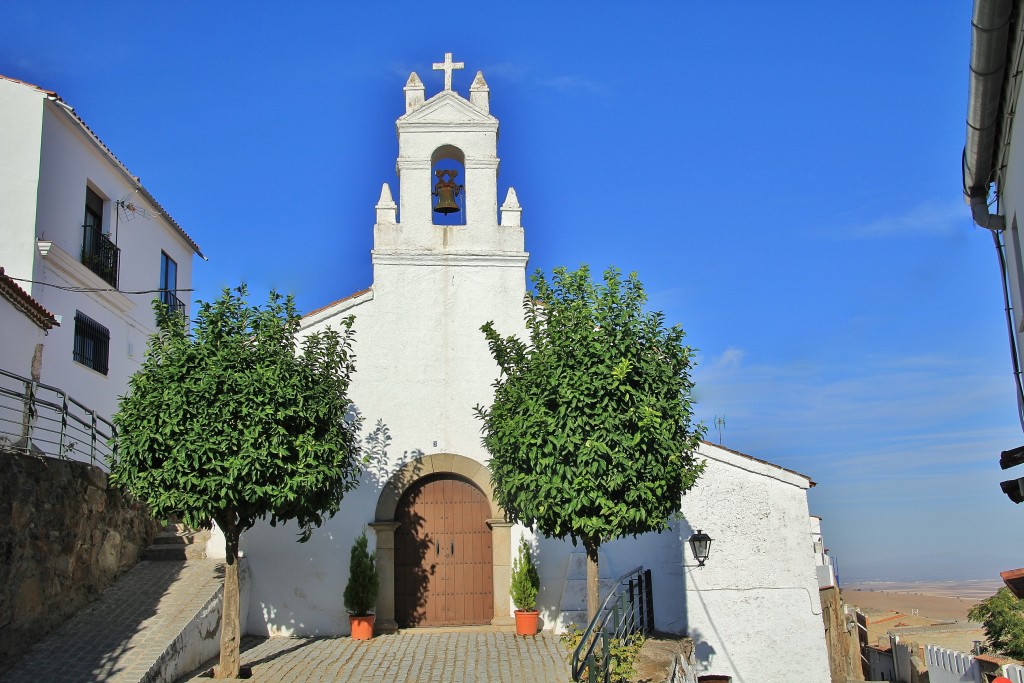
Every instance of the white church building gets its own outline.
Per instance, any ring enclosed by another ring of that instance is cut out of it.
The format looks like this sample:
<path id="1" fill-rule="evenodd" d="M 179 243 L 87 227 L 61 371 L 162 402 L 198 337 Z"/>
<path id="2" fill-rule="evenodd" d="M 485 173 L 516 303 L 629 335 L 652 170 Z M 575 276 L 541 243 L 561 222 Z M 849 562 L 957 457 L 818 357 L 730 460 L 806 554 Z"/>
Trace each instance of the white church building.
<path id="1" fill-rule="evenodd" d="M 342 601 L 352 540 L 366 528 L 375 548 L 381 582 L 376 629 L 477 624 L 509 625 L 512 621 L 508 589 L 512 551 L 527 529 L 507 523 L 494 498 L 474 405 L 490 403 L 497 370 L 479 326 L 491 319 L 500 333 L 527 337 L 523 319 L 527 259 L 519 200 L 511 187 L 498 207 L 498 120 L 490 114 L 489 87 L 478 71 L 465 98 L 452 88 L 453 72 L 463 67 L 445 55 L 443 89 L 427 99 L 423 81 L 413 72 L 405 86 L 405 113 L 398 118 L 398 203 L 385 183 L 375 210 L 372 286 L 306 315 L 302 335 L 325 329 L 355 315 L 357 370 L 349 392 L 364 421 L 364 445 L 375 457 L 359 488 L 346 495 L 339 512 L 303 544 L 296 543 L 297 527 L 261 524 L 242 535 L 251 578 L 247 632 L 259 635 L 324 635 L 348 633 L 349 625 Z M 693 636 L 700 670 L 742 681 L 828 681 L 829 674 L 807 490 L 815 484 L 805 475 L 705 442 L 698 453 L 708 464 L 696 487 L 680 500 L 682 515 L 667 532 L 614 541 L 602 549 L 602 577 L 614 578 L 641 564 L 652 570 L 656 627 Z M 560 630 L 584 608 L 582 549 L 565 542 L 536 538 L 542 586 L 538 602 L 544 629 Z M 699 568 L 686 541 L 698 528 L 713 538 L 710 558 Z M 436 201 L 459 209 L 446 214 L 435 212 Z"/>

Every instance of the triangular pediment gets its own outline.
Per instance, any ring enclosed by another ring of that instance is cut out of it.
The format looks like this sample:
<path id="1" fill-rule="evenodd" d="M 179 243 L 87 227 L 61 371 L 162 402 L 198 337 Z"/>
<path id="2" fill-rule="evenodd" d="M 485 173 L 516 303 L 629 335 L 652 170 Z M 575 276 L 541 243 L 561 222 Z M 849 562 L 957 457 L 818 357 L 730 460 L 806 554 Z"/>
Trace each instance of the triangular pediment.
<path id="1" fill-rule="evenodd" d="M 432 97 L 414 110 L 400 117 L 397 122 L 401 125 L 410 123 L 423 124 L 462 124 L 467 123 L 490 124 L 497 124 L 496 118 L 484 112 L 476 106 L 453 91 L 445 90 Z"/>

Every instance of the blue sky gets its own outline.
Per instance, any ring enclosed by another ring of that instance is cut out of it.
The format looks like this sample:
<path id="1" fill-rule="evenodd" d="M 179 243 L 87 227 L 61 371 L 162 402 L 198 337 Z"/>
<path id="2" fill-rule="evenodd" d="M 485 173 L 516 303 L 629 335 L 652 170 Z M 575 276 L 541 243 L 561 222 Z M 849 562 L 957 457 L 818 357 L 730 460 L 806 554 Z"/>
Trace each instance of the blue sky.
<path id="1" fill-rule="evenodd" d="M 715 416 L 725 416 L 724 445 L 805 473 L 819 483 L 810 493 L 811 511 L 824 517 L 826 540 L 847 578 L 994 578 L 998 570 L 1019 566 L 1023 512 L 998 491 L 998 452 L 1024 443 L 1016 417 L 996 257 L 988 232 L 974 227 L 961 197 L 960 156 L 964 141 L 971 4 L 926 2 L 506 3 L 501 9 L 456 3 L 65 3 L 0 1 L 0 72 L 55 90 L 69 102 L 203 248 L 210 261 L 195 263 L 196 297 L 212 299 L 219 289 L 245 280 L 256 293 L 272 287 L 295 294 L 302 310 L 311 310 L 369 285 L 373 208 L 385 180 L 397 194 L 395 120 L 404 110 L 403 84 L 414 70 L 434 95 L 444 80 L 429 67 L 449 50 L 467 69 L 454 75 L 454 88 L 466 96 L 474 72 L 482 69 L 491 89 L 491 109 L 501 122 L 499 195 L 512 184 L 521 201 L 531 268 L 588 265 L 638 271 L 654 307 L 685 327 L 699 354 L 696 410 L 716 442 Z"/>

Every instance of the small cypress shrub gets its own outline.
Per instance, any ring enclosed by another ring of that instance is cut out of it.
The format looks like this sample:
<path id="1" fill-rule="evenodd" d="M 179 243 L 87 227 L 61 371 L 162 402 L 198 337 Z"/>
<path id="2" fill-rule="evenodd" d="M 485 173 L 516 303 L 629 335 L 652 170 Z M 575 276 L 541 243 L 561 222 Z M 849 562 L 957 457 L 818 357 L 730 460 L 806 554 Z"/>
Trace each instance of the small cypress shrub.
<path id="1" fill-rule="evenodd" d="M 530 611 L 535 609 L 537 596 L 539 591 L 539 576 L 528 544 L 525 539 L 521 539 L 518 554 L 513 563 L 510 587 L 510 594 L 517 610 L 524 611 Z"/>
<path id="2" fill-rule="evenodd" d="M 348 582 L 344 592 L 344 604 L 347 611 L 353 616 L 367 616 L 375 607 L 379 586 L 379 581 L 375 565 L 375 553 L 368 553 L 368 541 L 365 531 L 353 543 L 350 558 L 350 572 Z"/>

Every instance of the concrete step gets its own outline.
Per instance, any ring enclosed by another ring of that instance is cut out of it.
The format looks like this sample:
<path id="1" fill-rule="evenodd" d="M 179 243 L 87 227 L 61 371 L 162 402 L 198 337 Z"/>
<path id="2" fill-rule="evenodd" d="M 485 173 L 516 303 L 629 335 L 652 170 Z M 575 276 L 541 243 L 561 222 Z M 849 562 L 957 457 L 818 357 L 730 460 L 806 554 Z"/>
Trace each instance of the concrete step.
<path id="1" fill-rule="evenodd" d="M 210 537 L 210 530 L 193 531 L 191 530 L 173 531 L 162 532 L 155 537 L 153 544 L 146 549 L 143 554 L 143 559 L 153 561 L 176 561 L 206 559 L 206 544 Z"/>

